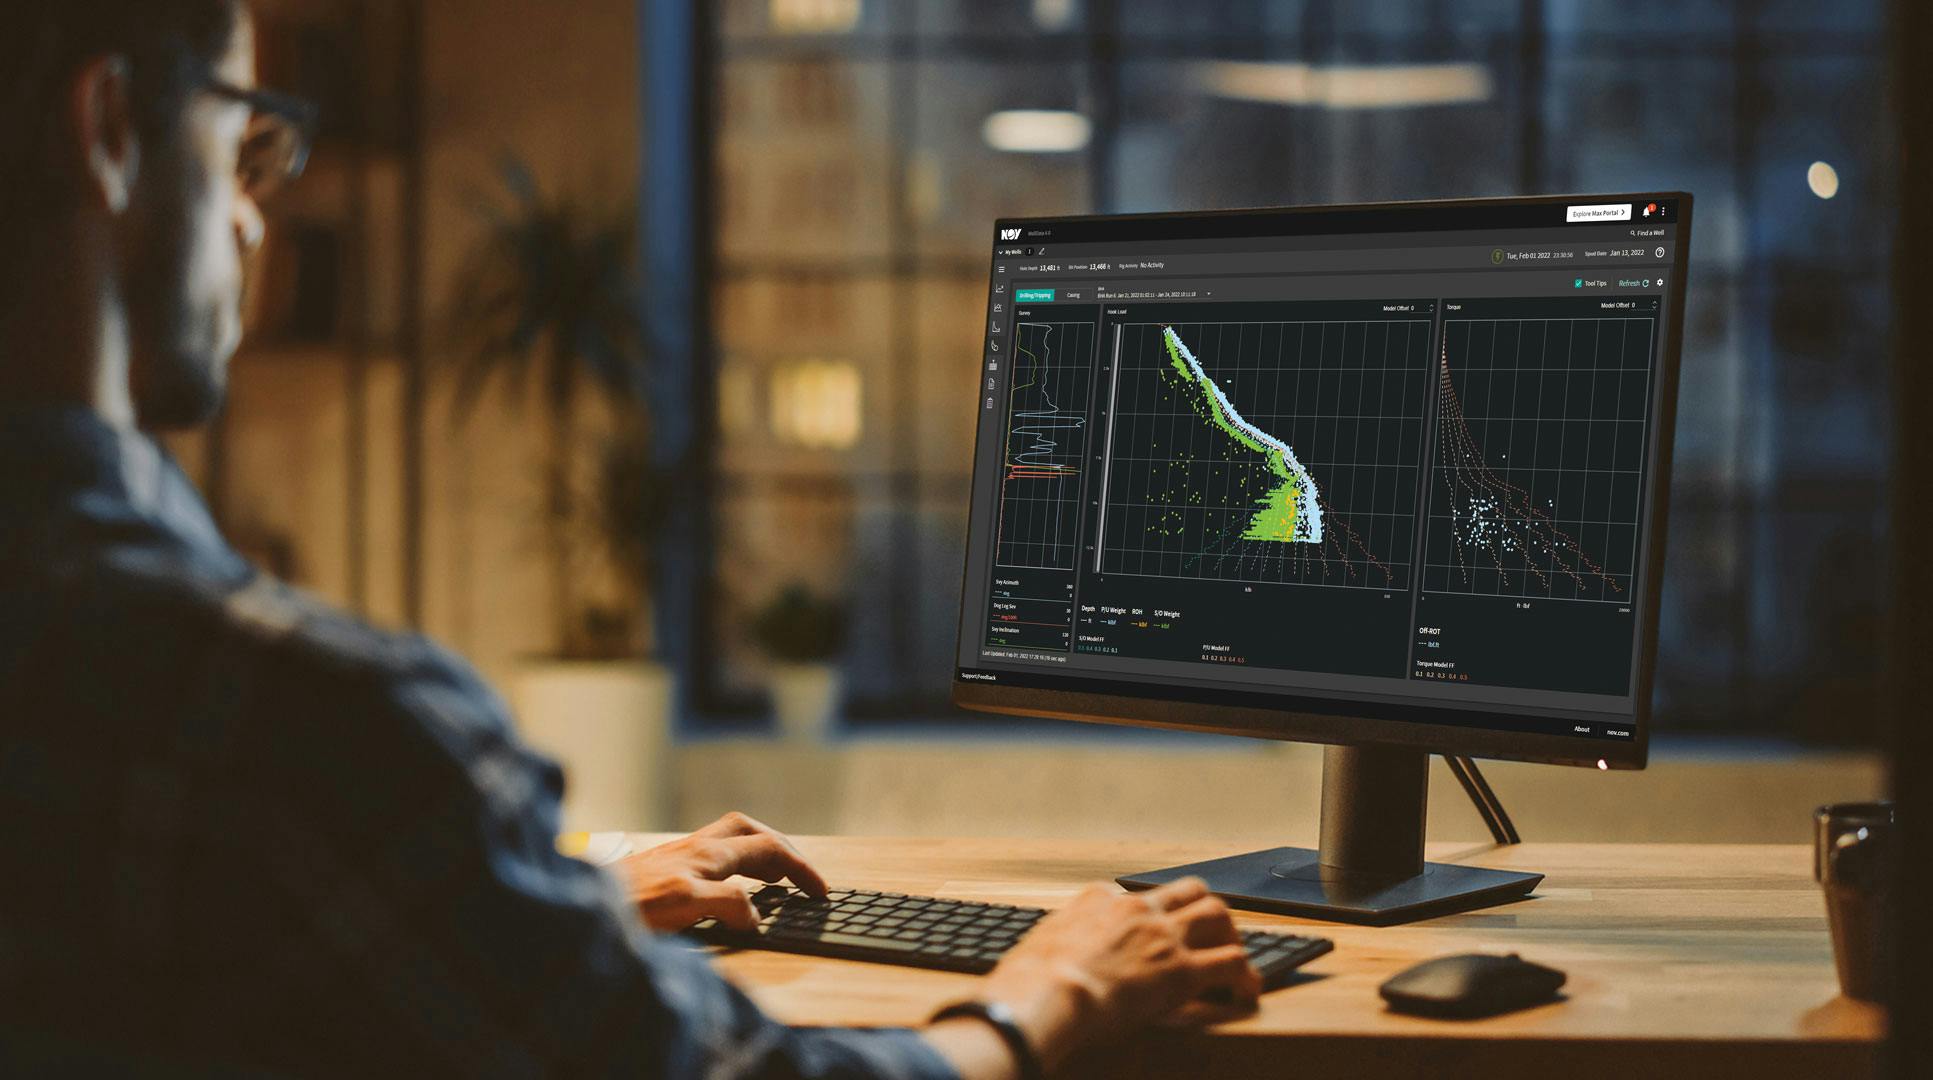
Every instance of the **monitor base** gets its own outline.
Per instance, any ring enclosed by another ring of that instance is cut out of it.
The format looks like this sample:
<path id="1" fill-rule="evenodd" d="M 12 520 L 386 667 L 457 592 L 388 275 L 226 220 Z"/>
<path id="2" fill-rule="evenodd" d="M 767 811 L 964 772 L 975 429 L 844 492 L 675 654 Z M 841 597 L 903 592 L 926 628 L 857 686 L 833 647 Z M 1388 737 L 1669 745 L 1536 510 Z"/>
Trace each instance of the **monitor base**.
<path id="1" fill-rule="evenodd" d="M 1210 890 L 1237 908 L 1372 925 L 1397 924 L 1511 901 L 1527 895 L 1544 877 L 1540 874 L 1425 862 L 1423 858 L 1429 754 L 1419 751 L 1370 747 L 1325 747 L 1319 850 L 1285 847 L 1120 877 L 1117 882 L 1130 890 L 1143 890 L 1189 875 L 1205 878 Z"/>
<path id="2" fill-rule="evenodd" d="M 1321 867 L 1319 853 L 1314 849 L 1283 847 L 1123 876 L 1115 880 L 1129 890 L 1145 890 L 1189 875 L 1204 878 L 1210 890 L 1235 908 L 1365 925 L 1394 925 L 1508 902 L 1525 897 L 1542 881 L 1542 874 L 1426 862 L 1420 874 L 1397 878 L 1348 874 Z"/>

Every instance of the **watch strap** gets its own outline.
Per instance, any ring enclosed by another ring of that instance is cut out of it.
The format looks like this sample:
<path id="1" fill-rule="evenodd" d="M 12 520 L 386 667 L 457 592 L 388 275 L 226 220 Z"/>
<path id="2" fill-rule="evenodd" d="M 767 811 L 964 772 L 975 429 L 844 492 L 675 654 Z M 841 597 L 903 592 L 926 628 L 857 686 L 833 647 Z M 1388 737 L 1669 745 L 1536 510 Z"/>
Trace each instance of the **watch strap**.
<path id="1" fill-rule="evenodd" d="M 1044 1080 L 1044 1072 L 1039 1059 L 1019 1025 L 1013 1011 L 1003 1003 L 973 999 L 958 1002 L 942 1007 L 931 1016 L 929 1023 L 965 1017 L 977 1019 L 992 1027 L 1009 1048 L 1017 1062 L 1017 1074 L 1020 1080 Z"/>

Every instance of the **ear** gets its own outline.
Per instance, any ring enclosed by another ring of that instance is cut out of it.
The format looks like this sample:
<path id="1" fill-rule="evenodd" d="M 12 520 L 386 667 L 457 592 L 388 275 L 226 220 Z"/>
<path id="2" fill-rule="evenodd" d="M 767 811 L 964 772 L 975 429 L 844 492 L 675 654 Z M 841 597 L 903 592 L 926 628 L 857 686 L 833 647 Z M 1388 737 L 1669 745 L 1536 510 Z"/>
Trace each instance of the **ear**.
<path id="1" fill-rule="evenodd" d="M 89 203 L 117 216 L 129 207 L 140 166 L 140 144 L 135 122 L 130 65 L 124 56 L 109 55 L 93 58 L 80 69 L 71 83 L 68 116 L 78 175 L 83 178 Z"/>

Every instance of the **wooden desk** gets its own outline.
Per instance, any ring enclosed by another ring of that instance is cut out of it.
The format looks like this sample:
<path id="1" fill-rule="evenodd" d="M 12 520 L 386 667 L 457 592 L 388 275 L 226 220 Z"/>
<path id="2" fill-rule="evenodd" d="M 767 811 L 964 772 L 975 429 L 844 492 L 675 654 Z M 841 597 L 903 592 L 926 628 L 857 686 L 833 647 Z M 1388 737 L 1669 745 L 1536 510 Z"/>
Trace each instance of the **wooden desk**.
<path id="1" fill-rule="evenodd" d="M 1847 1080 L 1873 1073 L 1884 1016 L 1838 995 L 1821 894 L 1810 878 L 1810 852 L 1801 846 L 1527 844 L 1503 849 L 1431 844 L 1430 859 L 1546 872 L 1537 894 L 1516 904 L 1401 927 L 1365 928 L 1238 912 L 1238 923 L 1256 928 L 1295 927 L 1334 939 L 1336 950 L 1305 967 L 1305 981 L 1266 995 L 1256 1016 L 1202 1033 L 1157 1032 L 1081 1063 L 1089 1076 L 1278 1076 L 1549 1076 L 1569 1080 L 1687 1077 L 1824 1077 Z M 802 837 L 798 846 L 836 885 L 1056 907 L 1084 882 L 1232 853 L 1207 845 L 990 840 Z M 717 966 L 774 1015 L 801 1025 L 916 1025 L 940 1003 L 972 992 L 970 976 L 754 951 L 720 954 Z M 1385 978 L 1419 960 L 1464 951 L 1514 951 L 1569 973 L 1565 1000 L 1504 1017 L 1472 1022 L 1429 1021 L 1387 1013 L 1375 991 Z"/>

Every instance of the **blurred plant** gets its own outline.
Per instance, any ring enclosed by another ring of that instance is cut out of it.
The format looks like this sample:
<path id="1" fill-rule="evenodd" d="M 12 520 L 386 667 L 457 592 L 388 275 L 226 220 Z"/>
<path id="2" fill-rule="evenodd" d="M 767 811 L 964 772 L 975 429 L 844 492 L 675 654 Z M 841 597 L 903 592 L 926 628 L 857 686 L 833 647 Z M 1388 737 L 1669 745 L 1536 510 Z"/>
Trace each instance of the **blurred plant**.
<path id="1" fill-rule="evenodd" d="M 460 424 L 470 418 L 483 391 L 493 380 L 505 382 L 513 407 L 523 407 L 534 382 L 541 392 L 545 439 L 543 528 L 557 646 L 569 658 L 611 654 L 613 609 L 587 609 L 578 599 L 572 566 L 573 526 L 594 528 L 641 605 L 650 579 L 649 550 L 663 516 L 664 479 L 651 464 L 644 369 L 646 340 L 633 264 L 634 219 L 630 210 L 599 212 L 565 198 L 546 199 L 525 163 L 506 156 L 499 169 L 509 199 L 479 200 L 486 232 L 459 274 L 449 317 L 457 367 L 453 408 Z M 603 452 L 597 493 L 589 499 L 572 495 L 580 385 L 587 378 L 613 409 L 615 434 Z M 622 621 L 634 626 L 636 611 Z"/>
<path id="2" fill-rule="evenodd" d="M 794 583 L 783 588 L 755 615 L 750 627 L 752 640 L 774 660 L 795 663 L 823 662 L 838 656 L 844 648 L 848 618 L 847 606 L 842 601 L 817 597 L 802 584 Z"/>
<path id="3" fill-rule="evenodd" d="M 656 572 L 657 538 L 670 513 L 673 500 L 672 472 L 655 464 L 649 440 L 641 432 L 635 430 L 616 433 L 599 447 L 598 470 L 589 491 L 578 497 L 567 518 L 585 534 L 583 547 L 600 549 L 622 586 L 617 604 L 585 603 L 580 610 L 577 641 L 567 644 L 567 654 L 580 658 L 624 658 L 641 654 L 646 604 Z"/>

